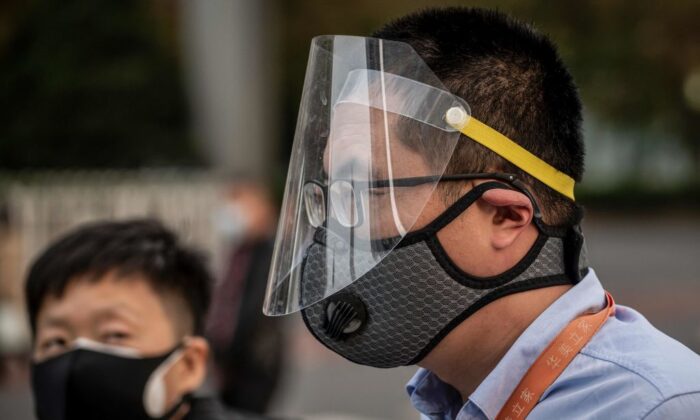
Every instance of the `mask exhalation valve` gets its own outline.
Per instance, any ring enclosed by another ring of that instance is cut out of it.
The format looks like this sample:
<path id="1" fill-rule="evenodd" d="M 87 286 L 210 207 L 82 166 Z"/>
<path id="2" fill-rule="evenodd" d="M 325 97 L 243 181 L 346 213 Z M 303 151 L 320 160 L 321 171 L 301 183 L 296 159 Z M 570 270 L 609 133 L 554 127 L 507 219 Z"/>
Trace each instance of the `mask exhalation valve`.
<path id="1" fill-rule="evenodd" d="M 324 332 L 331 338 L 337 340 L 342 340 L 356 332 L 363 326 L 367 318 L 367 314 L 365 306 L 361 300 L 353 295 L 345 294 L 341 294 L 330 298 L 325 308 L 325 313 Z"/>

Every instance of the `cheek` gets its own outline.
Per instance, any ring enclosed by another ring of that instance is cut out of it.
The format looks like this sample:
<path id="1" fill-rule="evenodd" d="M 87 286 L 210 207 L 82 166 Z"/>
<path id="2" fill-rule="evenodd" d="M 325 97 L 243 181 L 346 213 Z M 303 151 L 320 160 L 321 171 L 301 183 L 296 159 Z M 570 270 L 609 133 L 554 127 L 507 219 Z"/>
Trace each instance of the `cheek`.
<path id="1" fill-rule="evenodd" d="M 414 231 L 423 227 L 429 223 L 439 214 L 440 210 L 432 207 L 429 203 L 424 206 L 425 202 L 418 194 L 405 193 L 401 192 L 395 196 L 395 204 L 396 214 L 393 210 L 390 194 L 383 195 L 378 198 L 371 198 L 371 203 L 369 213 L 371 224 L 371 230 L 372 238 L 387 238 L 397 236 L 399 232 L 398 224 L 408 231 Z"/>
<path id="2" fill-rule="evenodd" d="M 161 354 L 172 349 L 177 344 L 179 337 L 176 336 L 173 324 L 171 321 L 165 318 L 157 320 L 153 318 L 144 322 L 134 334 L 130 341 L 131 346 L 137 348 L 145 354 L 150 355 Z"/>
<path id="3" fill-rule="evenodd" d="M 148 341 L 149 345 L 156 347 L 158 354 L 171 349 L 182 339 L 181 335 L 188 324 L 188 317 L 182 313 L 186 307 L 186 303 L 174 297 L 169 297 L 151 306 L 151 311 L 144 315 L 144 320 L 142 326 L 142 338 Z"/>
<path id="4" fill-rule="evenodd" d="M 409 216 L 412 217 L 413 224 L 412 231 L 418 230 L 427 226 L 444 213 L 447 207 L 438 193 L 435 193 L 426 201 L 425 197 L 426 193 L 416 195 L 417 199 L 409 197 L 408 201 Z"/>
<path id="5" fill-rule="evenodd" d="M 485 225 L 479 222 L 473 213 L 474 209 L 470 208 L 463 213 L 444 228 L 438 232 L 437 236 L 444 250 L 455 265 L 463 271 L 475 276 L 486 276 L 491 275 L 493 271 L 491 264 L 496 262 L 491 260 L 489 236 L 485 230 Z"/>

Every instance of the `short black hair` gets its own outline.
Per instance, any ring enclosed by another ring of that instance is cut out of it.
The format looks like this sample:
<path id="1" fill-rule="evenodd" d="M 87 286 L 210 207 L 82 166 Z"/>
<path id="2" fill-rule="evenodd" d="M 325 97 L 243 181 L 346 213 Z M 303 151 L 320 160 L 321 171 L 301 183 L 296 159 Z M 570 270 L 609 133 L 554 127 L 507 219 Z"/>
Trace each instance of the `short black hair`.
<path id="1" fill-rule="evenodd" d="M 427 9 L 395 20 L 374 33 L 373 37 L 409 43 L 449 90 L 467 101 L 474 116 L 510 138 L 557 169 L 580 181 L 584 170 L 584 147 L 581 127 L 582 117 L 581 103 L 573 79 L 560 58 L 552 41 L 529 25 L 518 21 L 500 12 L 476 8 L 452 7 L 436 9 Z M 494 169 L 517 174 L 530 186 L 541 207 L 545 219 L 549 224 L 564 225 L 576 223 L 579 214 L 574 203 L 474 141 L 460 141 L 447 168 L 447 173 L 479 172 Z"/>
<path id="2" fill-rule="evenodd" d="M 45 299 L 49 296 L 61 297 L 69 283 L 83 277 L 90 281 L 99 281 L 102 276 L 113 271 L 119 276 L 141 274 L 152 288 L 161 295 L 171 293 L 185 302 L 192 321 L 192 334 L 203 335 L 205 320 L 211 297 L 212 278 L 202 255 L 195 250 L 182 245 L 175 234 L 156 220 L 148 219 L 124 221 L 104 221 L 80 226 L 48 246 L 31 265 L 25 285 L 25 295 L 32 333 L 36 333 L 37 315 Z"/>

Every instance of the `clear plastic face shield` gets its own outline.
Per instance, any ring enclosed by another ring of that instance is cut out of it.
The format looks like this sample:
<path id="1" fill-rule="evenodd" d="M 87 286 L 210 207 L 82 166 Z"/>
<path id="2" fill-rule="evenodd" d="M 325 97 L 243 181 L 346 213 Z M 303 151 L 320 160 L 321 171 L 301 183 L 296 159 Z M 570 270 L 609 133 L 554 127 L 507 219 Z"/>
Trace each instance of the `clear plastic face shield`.
<path id="1" fill-rule="evenodd" d="M 341 290 L 365 274 L 391 252 L 406 234 L 425 224 L 420 217 L 446 168 L 461 134 L 446 121 L 447 111 L 469 117 L 469 107 L 463 100 L 451 94 L 410 46 L 404 43 L 371 38 L 344 36 L 320 36 L 312 42 L 266 296 L 263 310 L 268 315 L 281 315 L 301 310 Z M 305 262 L 310 252 L 323 253 L 321 274 L 316 266 L 313 276 L 305 274 Z"/>

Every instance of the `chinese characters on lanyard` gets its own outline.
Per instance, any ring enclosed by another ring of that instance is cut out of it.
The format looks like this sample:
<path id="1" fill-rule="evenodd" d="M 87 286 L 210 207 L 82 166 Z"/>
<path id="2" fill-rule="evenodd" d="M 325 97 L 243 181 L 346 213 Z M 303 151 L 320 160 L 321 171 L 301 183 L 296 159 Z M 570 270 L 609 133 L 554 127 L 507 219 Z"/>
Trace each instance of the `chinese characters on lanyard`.
<path id="1" fill-rule="evenodd" d="M 496 418 L 498 420 L 513 420 L 526 418 L 538 402 L 544 392 L 560 375 L 579 352 L 590 340 L 608 318 L 615 313 L 615 304 L 611 295 L 606 291 L 607 306 L 597 313 L 581 315 L 568 324 L 540 355 L 524 376 L 507 401 Z"/>

